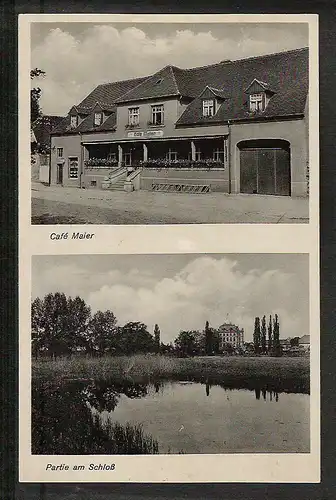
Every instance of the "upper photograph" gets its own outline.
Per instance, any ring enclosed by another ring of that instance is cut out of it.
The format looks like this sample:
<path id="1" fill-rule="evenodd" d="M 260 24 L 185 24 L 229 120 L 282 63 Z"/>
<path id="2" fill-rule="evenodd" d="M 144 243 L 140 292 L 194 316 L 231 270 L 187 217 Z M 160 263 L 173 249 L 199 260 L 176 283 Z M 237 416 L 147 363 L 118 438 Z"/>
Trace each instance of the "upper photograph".
<path id="1" fill-rule="evenodd" d="M 31 178 L 32 224 L 132 224 L 309 223 L 309 123 L 314 122 L 314 113 L 308 121 L 310 71 L 309 22 L 258 22 L 183 23 L 161 22 L 34 22 L 30 23 L 31 137 Z M 318 170 L 318 165 L 312 164 L 310 170 Z"/>

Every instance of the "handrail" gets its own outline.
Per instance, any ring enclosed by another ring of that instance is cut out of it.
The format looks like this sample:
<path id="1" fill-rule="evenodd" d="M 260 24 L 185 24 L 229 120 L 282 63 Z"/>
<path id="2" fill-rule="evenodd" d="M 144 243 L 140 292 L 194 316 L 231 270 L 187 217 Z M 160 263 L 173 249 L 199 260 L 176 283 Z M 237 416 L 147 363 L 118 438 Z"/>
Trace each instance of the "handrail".
<path id="1" fill-rule="evenodd" d="M 128 175 L 126 180 L 128 181 L 132 181 L 136 176 L 140 174 L 141 170 L 141 169 L 139 166 L 137 169 L 133 171 Z"/>

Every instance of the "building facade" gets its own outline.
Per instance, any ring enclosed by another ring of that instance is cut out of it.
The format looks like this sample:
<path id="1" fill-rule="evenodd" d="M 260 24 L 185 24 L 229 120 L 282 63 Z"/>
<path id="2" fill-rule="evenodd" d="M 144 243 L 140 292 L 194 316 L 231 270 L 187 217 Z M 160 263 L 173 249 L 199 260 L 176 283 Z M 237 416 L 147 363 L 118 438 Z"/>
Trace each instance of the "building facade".
<path id="1" fill-rule="evenodd" d="M 68 115 L 53 131 L 51 139 L 51 184 L 87 188 L 110 189 L 202 192 L 247 193 L 292 196 L 307 196 L 308 149 L 308 48 L 234 61 L 224 61 L 209 66 L 187 69 L 167 66 L 153 75 L 146 77 L 100 85 L 78 105 L 72 107 Z"/>
<path id="2" fill-rule="evenodd" d="M 31 177 L 32 181 L 39 181 L 45 183 L 49 183 L 50 163 L 50 154 L 51 132 L 63 121 L 64 117 L 51 115 L 41 115 L 32 123 L 31 130 Z"/>
<path id="3" fill-rule="evenodd" d="M 220 350 L 224 350 L 225 346 L 229 344 L 230 345 L 235 348 L 242 348 L 244 344 L 244 329 L 240 329 L 238 326 L 231 323 L 225 323 L 218 328 L 219 338 L 219 346 Z"/>

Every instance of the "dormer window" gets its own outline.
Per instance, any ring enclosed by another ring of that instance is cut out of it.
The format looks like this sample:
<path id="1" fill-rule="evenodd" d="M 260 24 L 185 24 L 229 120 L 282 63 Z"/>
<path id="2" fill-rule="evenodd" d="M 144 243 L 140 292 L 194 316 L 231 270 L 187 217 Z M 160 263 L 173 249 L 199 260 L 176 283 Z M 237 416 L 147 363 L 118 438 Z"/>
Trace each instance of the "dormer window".
<path id="1" fill-rule="evenodd" d="M 96 112 L 94 115 L 94 126 L 98 126 L 102 124 L 103 118 L 103 116 L 101 112 Z"/>
<path id="2" fill-rule="evenodd" d="M 76 115 L 71 115 L 70 118 L 70 127 L 72 128 L 76 128 L 78 125 L 78 116 Z"/>
<path id="3" fill-rule="evenodd" d="M 251 94 L 250 97 L 250 111 L 253 112 L 260 111 L 264 111 L 265 108 L 264 103 L 265 103 L 264 94 L 260 93 L 255 93 L 257 94 Z"/>
<path id="4" fill-rule="evenodd" d="M 206 117 L 214 116 L 215 112 L 215 101 L 212 99 L 207 99 L 203 100 L 203 116 Z"/>

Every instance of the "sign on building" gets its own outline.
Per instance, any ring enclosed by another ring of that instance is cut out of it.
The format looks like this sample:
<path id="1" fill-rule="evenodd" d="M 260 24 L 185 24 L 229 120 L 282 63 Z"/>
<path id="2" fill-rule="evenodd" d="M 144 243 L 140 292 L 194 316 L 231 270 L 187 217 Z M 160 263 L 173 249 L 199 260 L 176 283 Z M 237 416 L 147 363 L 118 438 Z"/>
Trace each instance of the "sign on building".
<path id="1" fill-rule="evenodd" d="M 142 137 L 144 136 L 144 132 L 142 131 L 131 131 L 133 132 L 128 132 L 127 137 L 131 138 L 135 138 Z"/>
<path id="2" fill-rule="evenodd" d="M 147 136 L 150 137 L 162 137 L 163 135 L 163 130 L 147 130 Z"/>

